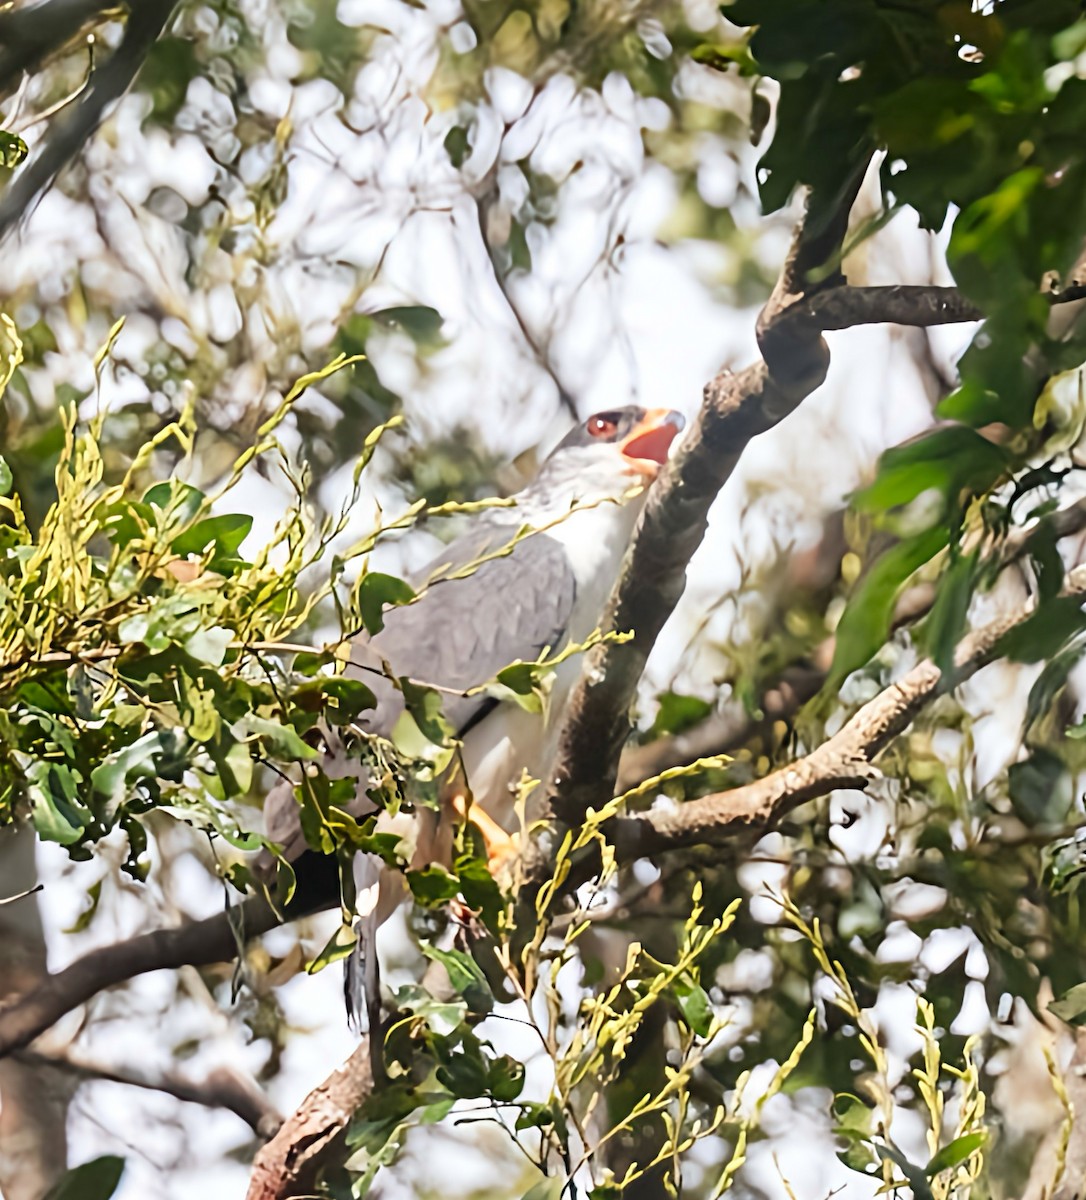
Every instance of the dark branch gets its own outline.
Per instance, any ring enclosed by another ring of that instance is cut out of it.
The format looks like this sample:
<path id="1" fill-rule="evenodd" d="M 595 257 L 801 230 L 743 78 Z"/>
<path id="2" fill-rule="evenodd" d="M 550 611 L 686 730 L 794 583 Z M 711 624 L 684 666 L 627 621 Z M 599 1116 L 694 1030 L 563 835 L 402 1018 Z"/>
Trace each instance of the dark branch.
<path id="1" fill-rule="evenodd" d="M 798 308 L 822 331 L 839 330 L 865 324 L 892 323 L 907 326 L 922 327 L 982 320 L 984 314 L 956 288 L 932 285 L 897 285 L 877 287 L 842 287 L 820 292 L 801 304 Z"/>
<path id="2" fill-rule="evenodd" d="M 46 977 L 29 992 L 0 1007 L 0 1058 L 29 1043 L 67 1013 L 106 988 L 153 970 L 231 961 L 238 955 L 240 945 L 280 924 L 279 916 L 262 900 L 253 898 L 224 913 L 174 929 L 158 930 L 92 951 L 58 973 Z"/>
<path id="3" fill-rule="evenodd" d="M 55 124 L 41 149 L 18 173 L 0 203 L 0 244 L 26 215 L 62 169 L 75 158 L 100 124 L 108 107 L 126 92 L 177 5 L 178 0 L 140 0 L 128 18 L 121 44 L 105 63 L 94 72 L 87 88 Z"/>
<path id="4" fill-rule="evenodd" d="M 16 1052 L 13 1057 L 19 1062 L 34 1067 L 45 1066 L 52 1067 L 86 1080 L 104 1080 L 168 1094 L 180 1100 L 210 1108 L 230 1110 L 243 1121 L 263 1140 L 271 1138 L 283 1123 L 282 1117 L 252 1080 L 229 1068 L 215 1068 L 203 1080 L 196 1080 L 174 1071 L 153 1074 L 136 1067 L 107 1064 L 70 1054 L 53 1054 L 26 1050 Z"/>
<path id="5" fill-rule="evenodd" d="M 841 191 L 838 213 L 820 217 L 817 234 L 801 222 L 780 280 L 759 323 L 764 360 L 736 374 L 722 372 L 705 387 L 703 404 L 691 433 L 650 492 L 639 526 L 603 619 L 604 629 L 633 630 L 635 638 L 622 644 L 605 642 L 588 653 L 580 681 L 567 709 L 554 770 L 541 814 L 575 826 L 589 807 L 599 807 L 611 797 L 620 754 L 629 732 L 628 711 L 649 653 L 684 588 L 686 566 L 703 537 L 711 504 L 734 470 L 748 442 L 780 421 L 823 381 L 828 365 L 828 348 L 807 320 L 795 323 L 796 334 L 778 335 L 777 325 L 786 324 L 794 290 L 803 286 L 806 270 L 830 256 L 829 230 L 840 245 L 863 170 L 856 170 Z M 535 877 L 541 854 L 531 850 L 528 875 Z"/>

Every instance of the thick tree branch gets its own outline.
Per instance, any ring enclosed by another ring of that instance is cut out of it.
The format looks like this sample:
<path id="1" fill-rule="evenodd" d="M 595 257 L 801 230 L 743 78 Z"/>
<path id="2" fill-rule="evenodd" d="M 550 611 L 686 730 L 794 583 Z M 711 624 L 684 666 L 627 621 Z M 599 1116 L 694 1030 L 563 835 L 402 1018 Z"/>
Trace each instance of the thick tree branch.
<path id="1" fill-rule="evenodd" d="M 56 1068 L 85 1080 L 104 1080 L 168 1094 L 180 1100 L 215 1109 L 227 1109 L 244 1121 L 262 1141 L 271 1138 L 283 1123 L 282 1117 L 254 1082 L 233 1069 L 222 1067 L 214 1069 L 204 1079 L 196 1080 L 174 1070 L 155 1074 L 130 1066 L 119 1067 L 70 1053 L 55 1054 L 23 1050 L 12 1056 L 19 1062 L 33 1067 L 46 1066 Z"/>
<path id="2" fill-rule="evenodd" d="M 107 108 L 127 91 L 153 45 L 164 29 L 179 0 L 141 0 L 129 15 L 121 43 L 107 61 L 93 73 L 89 84 L 80 97 L 55 124 L 42 147 L 18 173 L 0 202 L 0 244 L 25 216 L 61 170 L 76 157 L 103 119 Z"/>
<path id="3" fill-rule="evenodd" d="M 1002 637 L 1033 614 L 1032 602 L 1012 614 L 998 618 L 963 638 L 956 651 L 953 671 L 946 679 L 934 662 L 926 659 L 864 706 L 836 734 L 806 756 L 752 784 L 687 802 L 671 810 L 652 811 L 642 816 L 617 819 L 608 829 L 619 858 L 625 861 L 691 845 L 731 841 L 741 834 L 758 835 L 802 803 L 841 788 L 862 788 L 879 775 L 872 762 L 887 744 L 912 721 L 919 710 L 941 693 L 948 691 L 989 662 Z M 1080 566 L 1069 574 L 1065 594 L 1080 596 L 1086 594 L 1086 566 Z"/>
<path id="4" fill-rule="evenodd" d="M 0 1007 L 0 1058 L 29 1043 L 67 1013 L 106 988 L 153 970 L 231 961 L 238 955 L 240 945 L 280 924 L 279 916 L 261 899 L 251 898 L 227 912 L 177 928 L 153 931 L 90 952 L 58 973 L 46 977 L 29 992 Z"/>
<path id="5" fill-rule="evenodd" d="M 373 1090 L 368 1037 L 364 1038 L 346 1062 L 309 1094 L 276 1135 L 257 1155 L 246 1200 L 280 1200 L 312 1194 L 318 1171 L 343 1156 L 346 1129 L 353 1116 Z"/>
<path id="6" fill-rule="evenodd" d="M 845 286 L 818 293 L 799 305 L 799 312 L 822 331 L 839 330 L 866 324 L 887 322 L 907 326 L 921 327 L 982 320 L 984 314 L 955 287 L 931 285 L 897 285 L 893 286 L 861 287 Z"/>
<path id="7" fill-rule="evenodd" d="M 807 274 L 833 257 L 843 241 L 849 214 L 864 172 L 858 165 L 845 182 L 831 211 L 812 198 L 806 220 L 800 223 L 779 281 L 759 321 L 759 343 L 764 359 L 737 374 L 723 372 L 706 386 L 702 408 L 692 430 L 651 491 L 634 540 L 604 616 L 604 629 L 633 630 L 635 638 L 622 644 L 604 642 L 588 653 L 581 678 L 571 698 L 541 815 L 575 826 L 589 807 L 598 807 L 612 795 L 619 757 L 629 731 L 628 711 L 650 650 L 685 586 L 685 568 L 704 535 L 709 508 L 751 439 L 779 422 L 823 381 L 828 367 L 828 350 L 813 320 L 807 314 L 794 321 L 789 316 L 804 299 Z M 547 848 L 529 850 L 528 876 L 535 877 Z M 835 272 L 817 290 L 840 278 Z"/>
<path id="8" fill-rule="evenodd" d="M 540 816 L 576 826 L 589 807 L 600 807 L 612 794 L 619 756 L 629 731 L 628 711 L 649 652 L 684 587 L 686 565 L 703 537 L 709 507 L 734 469 L 748 441 L 786 416 L 824 380 L 829 354 L 821 331 L 877 322 L 927 325 L 978 319 L 982 314 L 955 289 L 931 286 L 855 288 L 843 284 L 836 270 L 804 292 L 805 274 L 833 259 L 832 233 L 840 247 L 848 214 L 863 172 L 858 172 L 839 196 L 840 210 L 829 219 L 823 214 L 815 236 L 807 238 L 807 222 L 801 223 L 778 284 L 759 319 L 758 334 L 763 360 L 736 374 L 724 372 L 706 385 L 703 405 L 693 429 L 652 491 L 604 618 L 604 629 L 633 630 L 635 637 L 625 644 L 603 643 L 588 654 L 581 678 L 568 707 L 555 766 Z M 528 878 L 537 877 L 546 852 L 529 850 Z"/>

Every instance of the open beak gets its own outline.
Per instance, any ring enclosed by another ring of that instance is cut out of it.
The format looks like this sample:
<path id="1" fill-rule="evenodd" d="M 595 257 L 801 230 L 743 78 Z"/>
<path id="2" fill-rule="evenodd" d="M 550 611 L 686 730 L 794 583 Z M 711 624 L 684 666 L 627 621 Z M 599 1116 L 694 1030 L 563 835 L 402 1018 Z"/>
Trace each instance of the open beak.
<path id="1" fill-rule="evenodd" d="M 667 460 L 673 440 L 685 426 L 685 418 L 676 411 L 660 408 L 648 411 L 642 419 L 619 444 L 621 452 L 641 472 L 654 475 Z"/>

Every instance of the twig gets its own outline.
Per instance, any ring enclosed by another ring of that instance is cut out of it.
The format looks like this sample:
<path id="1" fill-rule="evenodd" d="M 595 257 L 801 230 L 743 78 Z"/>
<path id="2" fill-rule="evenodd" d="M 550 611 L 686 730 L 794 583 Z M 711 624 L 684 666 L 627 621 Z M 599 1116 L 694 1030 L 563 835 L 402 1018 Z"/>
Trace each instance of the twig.
<path id="1" fill-rule="evenodd" d="M 156 1075 L 131 1066 L 120 1067 L 97 1062 L 68 1052 L 54 1054 L 41 1051 L 20 1050 L 13 1055 L 16 1060 L 28 1066 L 46 1066 L 64 1071 L 86 1080 L 104 1080 L 168 1094 L 180 1100 L 215 1109 L 227 1109 L 239 1117 L 263 1140 L 273 1137 L 284 1121 L 282 1117 L 255 1083 L 233 1069 L 221 1067 L 214 1069 L 202 1080 L 192 1079 L 171 1070 Z"/>

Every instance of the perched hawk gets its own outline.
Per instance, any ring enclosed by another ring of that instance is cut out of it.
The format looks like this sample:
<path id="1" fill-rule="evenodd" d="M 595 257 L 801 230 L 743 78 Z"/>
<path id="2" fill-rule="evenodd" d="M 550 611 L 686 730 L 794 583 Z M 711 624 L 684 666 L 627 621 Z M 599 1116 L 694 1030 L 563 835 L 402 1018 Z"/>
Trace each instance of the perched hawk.
<path id="1" fill-rule="evenodd" d="M 514 497 L 514 506 L 483 510 L 468 529 L 412 580 L 419 599 L 386 612 L 381 633 L 356 639 L 346 673 L 364 680 L 376 695 L 376 706 L 357 720 L 360 730 L 388 737 L 405 711 L 403 692 L 386 673 L 440 689 L 444 713 L 463 749 L 446 778 L 442 813 L 421 813 L 414 835 L 413 867 L 449 858 L 455 813 L 465 816 L 466 798 L 493 854 L 500 854 L 503 831 L 513 830 L 513 788 L 524 772 L 543 780 L 555 749 L 565 703 L 581 669 L 578 655 L 558 664 L 543 714 L 477 689 L 514 661 L 530 661 L 586 639 L 598 626 L 643 503 L 646 487 L 657 476 L 684 421 L 677 412 L 629 406 L 593 415 L 572 430 L 545 460 L 535 480 Z M 274 788 L 265 806 L 267 832 L 297 869 L 301 906 L 311 906 L 313 886 L 336 886 L 334 871 L 306 847 L 291 785 Z M 370 855 L 359 855 L 355 870 L 363 948 L 402 895 L 402 881 Z M 324 765 L 328 775 L 365 772 L 333 747 Z M 366 950 L 367 1003 L 373 1018 L 376 955 Z M 360 780 L 356 814 L 373 811 Z"/>

